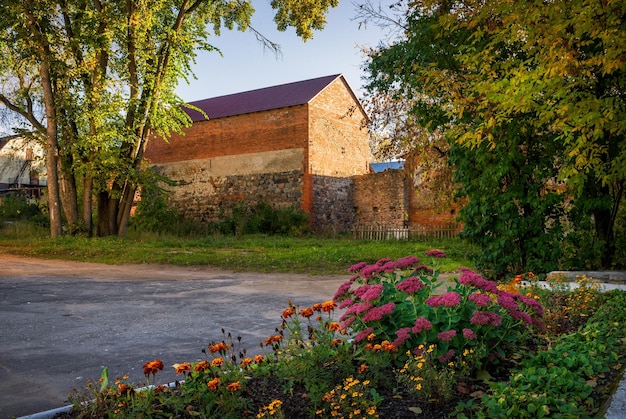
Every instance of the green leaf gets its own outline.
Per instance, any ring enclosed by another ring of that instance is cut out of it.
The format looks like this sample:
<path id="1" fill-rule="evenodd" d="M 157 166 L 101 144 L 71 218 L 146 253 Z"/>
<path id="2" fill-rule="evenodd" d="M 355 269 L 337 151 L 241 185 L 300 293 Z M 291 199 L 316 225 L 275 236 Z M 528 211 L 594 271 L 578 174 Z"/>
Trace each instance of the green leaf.
<path id="1" fill-rule="evenodd" d="M 108 369 L 109 368 L 105 366 L 101 374 L 100 379 L 100 392 L 101 392 L 105 391 L 109 384 Z"/>

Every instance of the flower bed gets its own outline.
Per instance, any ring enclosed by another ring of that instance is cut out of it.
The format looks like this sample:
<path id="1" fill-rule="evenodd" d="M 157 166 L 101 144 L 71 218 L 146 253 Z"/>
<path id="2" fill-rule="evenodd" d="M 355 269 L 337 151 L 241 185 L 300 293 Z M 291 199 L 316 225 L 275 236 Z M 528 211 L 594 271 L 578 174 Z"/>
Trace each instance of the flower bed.
<path id="1" fill-rule="evenodd" d="M 359 263 L 350 269 L 354 276 L 339 288 L 333 299 L 304 309 L 288 303 L 281 317 L 281 325 L 250 355 L 240 340 L 225 332 L 223 341 L 210 343 L 205 350 L 206 359 L 196 363 L 182 362 L 173 366 L 182 379 L 173 386 L 155 386 L 139 391 L 122 377 L 110 383 L 105 371 L 99 383 L 89 383 L 85 392 L 71 396 L 75 409 L 58 417 L 212 417 L 219 418 L 262 417 L 293 418 L 317 417 L 402 418 L 418 413 L 420 418 L 461 417 L 592 417 L 598 414 L 624 361 L 626 326 L 626 293 L 620 291 L 602 292 L 597 285 L 583 277 L 578 288 L 570 292 L 554 281 L 548 289 L 537 286 L 535 275 L 518 276 L 505 285 L 489 281 L 467 268 L 442 292 L 436 264 L 445 255 L 439 251 L 428 251 L 431 266 L 422 265 L 417 257 L 410 256 L 396 260 L 382 259 L 374 264 Z M 157 359 L 144 365 L 147 384 L 154 383 L 164 364 Z"/>

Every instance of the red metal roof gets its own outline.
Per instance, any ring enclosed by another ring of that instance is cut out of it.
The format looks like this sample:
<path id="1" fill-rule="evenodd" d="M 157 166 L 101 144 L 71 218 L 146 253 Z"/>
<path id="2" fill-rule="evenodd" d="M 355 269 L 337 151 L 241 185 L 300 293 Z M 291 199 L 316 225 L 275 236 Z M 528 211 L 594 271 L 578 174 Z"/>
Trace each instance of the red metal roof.
<path id="1" fill-rule="evenodd" d="M 212 119 L 293 106 L 306 104 L 334 80 L 342 75 L 334 75 L 290 83 L 207 99 L 189 103 L 201 109 Z M 207 120 L 200 112 L 190 109 L 185 109 L 194 122 Z"/>

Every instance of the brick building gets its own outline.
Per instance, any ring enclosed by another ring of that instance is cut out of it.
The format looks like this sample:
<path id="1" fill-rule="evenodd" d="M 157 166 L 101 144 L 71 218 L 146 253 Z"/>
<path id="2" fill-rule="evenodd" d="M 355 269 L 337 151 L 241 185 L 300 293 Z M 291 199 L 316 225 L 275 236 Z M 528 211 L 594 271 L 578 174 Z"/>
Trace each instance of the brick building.
<path id="1" fill-rule="evenodd" d="M 191 104 L 203 111 L 209 118 L 194 110 L 187 110 L 194 123 L 181 135 L 175 135 L 167 142 L 157 139 L 150 141 L 144 156 L 164 174 L 178 184 L 171 188 L 170 202 L 187 216 L 203 222 L 219 220 L 220 215 L 239 203 L 252 204 L 263 201 L 280 208 L 297 205 L 310 215 L 312 228 L 317 231 L 349 231 L 355 222 L 354 191 L 354 176 L 369 173 L 371 160 L 368 132 L 363 123 L 367 116 L 354 93 L 342 75 L 334 75 L 197 101 Z"/>

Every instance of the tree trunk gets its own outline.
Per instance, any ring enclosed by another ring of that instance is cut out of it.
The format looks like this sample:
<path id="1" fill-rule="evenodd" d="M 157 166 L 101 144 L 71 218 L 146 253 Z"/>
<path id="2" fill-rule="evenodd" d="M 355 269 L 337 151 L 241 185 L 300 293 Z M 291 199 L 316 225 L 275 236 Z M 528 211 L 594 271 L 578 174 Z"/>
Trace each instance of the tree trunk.
<path id="1" fill-rule="evenodd" d="M 98 194 L 98 220 L 97 235 L 100 237 L 108 236 L 117 234 L 117 210 L 118 200 L 111 198 L 108 191 L 103 191 Z"/>
<path id="2" fill-rule="evenodd" d="M 612 264 L 615 251 L 615 247 L 614 234 L 612 226 L 613 224 L 610 209 L 595 209 L 593 213 L 595 225 L 596 238 L 600 241 L 604 243 L 601 258 L 601 269 L 609 269 Z"/>
<path id="3" fill-rule="evenodd" d="M 62 233 L 62 224 L 60 203 L 58 169 L 58 160 L 59 156 L 58 143 L 58 135 L 56 109 L 55 101 L 50 72 L 50 59 L 52 55 L 46 39 L 40 32 L 38 28 L 38 23 L 33 13 L 34 8 L 32 2 L 28 2 L 26 12 L 28 17 L 29 27 L 32 35 L 37 41 L 37 45 L 40 61 L 40 74 L 43 93 L 46 123 L 46 158 L 47 184 L 49 211 L 50 225 L 50 234 L 52 238 L 59 237 Z"/>
<path id="4" fill-rule="evenodd" d="M 93 177 L 89 175 L 86 175 L 83 180 L 83 187 L 82 210 L 82 220 L 85 230 L 90 238 L 93 234 L 93 221 L 92 217 L 93 211 L 92 199 L 93 187 Z"/>
<path id="5" fill-rule="evenodd" d="M 66 157 L 61 156 L 59 162 L 60 199 L 68 228 L 72 233 L 76 233 L 80 228 L 80 223 L 78 214 L 77 195 L 77 191 L 75 179 L 71 172 L 72 162 Z"/>

